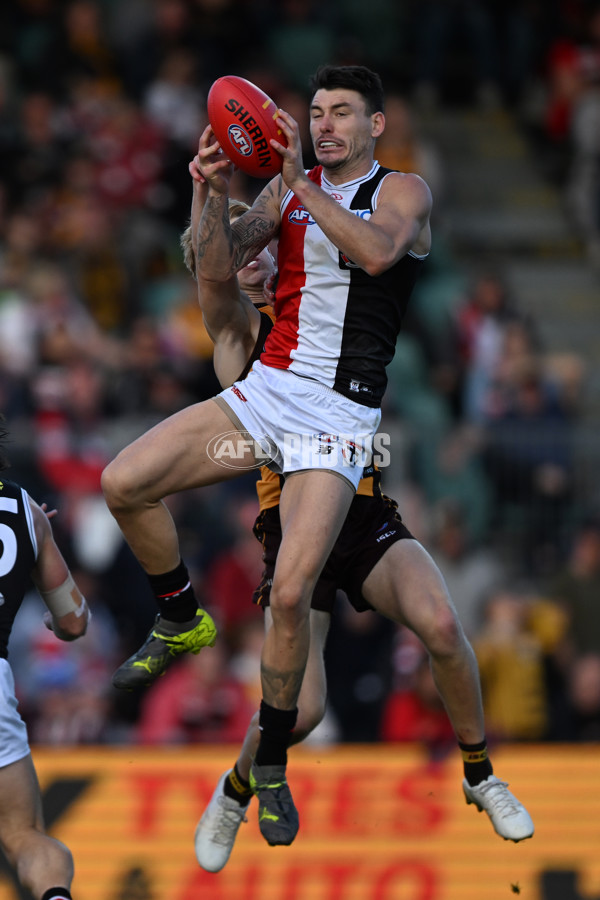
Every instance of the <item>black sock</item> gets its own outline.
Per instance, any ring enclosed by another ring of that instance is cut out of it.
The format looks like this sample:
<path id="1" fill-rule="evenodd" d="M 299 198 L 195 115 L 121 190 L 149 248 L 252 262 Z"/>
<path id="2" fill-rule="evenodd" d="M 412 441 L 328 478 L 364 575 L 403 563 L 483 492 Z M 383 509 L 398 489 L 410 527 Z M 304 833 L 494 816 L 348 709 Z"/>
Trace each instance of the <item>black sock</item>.
<path id="1" fill-rule="evenodd" d="M 261 732 L 259 745 L 256 754 L 255 761 L 257 766 L 270 765 L 287 765 L 287 751 L 296 722 L 298 712 L 297 708 L 293 710 L 280 710 L 270 706 L 263 700 L 260 707 L 259 726 Z"/>
<path id="2" fill-rule="evenodd" d="M 493 770 L 491 762 L 488 757 L 487 746 L 485 738 L 482 742 L 475 744 L 466 744 L 459 742 L 459 747 L 462 753 L 464 770 L 464 775 L 469 785 L 474 786 L 486 779 L 493 774 Z"/>
<path id="3" fill-rule="evenodd" d="M 174 570 L 163 574 L 147 576 L 158 606 L 161 615 L 164 619 L 178 623 L 187 622 L 195 617 L 198 606 L 185 564 L 181 560 L 179 564 Z"/>
<path id="4" fill-rule="evenodd" d="M 41 900 L 73 900 L 70 892 L 67 888 L 61 887 L 54 887 L 47 890 L 42 896 Z"/>
<path id="5" fill-rule="evenodd" d="M 249 782 L 241 777 L 236 763 L 233 769 L 225 779 L 223 789 L 225 796 L 235 800 L 244 806 L 252 796 L 252 793 Z"/>

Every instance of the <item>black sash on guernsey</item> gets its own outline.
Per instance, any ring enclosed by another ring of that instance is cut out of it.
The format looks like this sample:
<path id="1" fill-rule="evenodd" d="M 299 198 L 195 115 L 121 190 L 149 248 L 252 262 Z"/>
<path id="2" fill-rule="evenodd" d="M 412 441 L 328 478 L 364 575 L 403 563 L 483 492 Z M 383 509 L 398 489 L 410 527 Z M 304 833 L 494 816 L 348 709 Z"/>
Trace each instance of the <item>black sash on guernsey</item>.
<path id="1" fill-rule="evenodd" d="M 337 367 L 334 389 L 345 396 L 369 407 L 379 408 L 387 383 L 386 367 L 394 356 L 397 338 L 413 287 L 423 267 L 424 260 L 407 254 L 380 276 L 370 276 L 339 252 L 339 268 L 349 270 L 350 282 L 339 361 Z M 373 197 L 382 179 L 393 170 L 380 166 L 372 177 L 359 186 L 350 204 L 350 210 L 373 210 Z"/>
<path id="2" fill-rule="evenodd" d="M 29 508 L 25 509 L 25 500 L 21 487 L 13 482 L 0 478 L 0 657 L 7 658 L 8 641 L 15 617 L 21 605 L 25 593 L 31 586 L 30 574 L 35 562 L 35 552 L 30 529 L 33 525 Z"/>

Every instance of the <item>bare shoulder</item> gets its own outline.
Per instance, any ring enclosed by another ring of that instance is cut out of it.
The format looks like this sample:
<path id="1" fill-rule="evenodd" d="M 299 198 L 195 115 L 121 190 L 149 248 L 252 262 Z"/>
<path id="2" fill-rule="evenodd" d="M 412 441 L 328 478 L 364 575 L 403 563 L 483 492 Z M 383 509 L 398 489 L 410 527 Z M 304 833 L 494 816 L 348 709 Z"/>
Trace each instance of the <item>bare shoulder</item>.
<path id="1" fill-rule="evenodd" d="M 392 172 L 387 174 L 382 181 L 376 208 L 371 219 L 373 223 L 387 229 L 392 236 L 396 246 L 396 253 L 402 255 L 409 250 L 420 256 L 428 253 L 431 246 L 431 237 L 430 218 L 432 207 L 432 196 L 426 181 L 417 174 L 409 173 Z"/>
<path id="2" fill-rule="evenodd" d="M 426 208 L 430 208 L 432 203 L 432 196 L 429 187 L 424 179 L 416 173 L 389 172 L 382 180 L 380 194 L 380 202 L 389 202 L 413 204 Z"/>

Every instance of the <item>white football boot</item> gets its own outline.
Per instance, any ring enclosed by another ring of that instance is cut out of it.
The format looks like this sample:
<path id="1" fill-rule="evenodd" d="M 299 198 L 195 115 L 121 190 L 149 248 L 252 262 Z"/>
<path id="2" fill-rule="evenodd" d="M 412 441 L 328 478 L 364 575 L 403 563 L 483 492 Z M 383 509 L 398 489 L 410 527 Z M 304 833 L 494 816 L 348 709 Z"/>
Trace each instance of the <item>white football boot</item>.
<path id="1" fill-rule="evenodd" d="M 507 783 L 501 780 L 494 775 L 490 775 L 487 779 L 474 786 L 469 785 L 466 779 L 463 780 L 463 789 L 467 804 L 474 804 L 480 812 L 485 810 L 496 832 L 506 840 L 517 842 L 531 837 L 534 832 L 534 827 L 531 817 L 525 808 L 508 789 Z"/>
<path id="2" fill-rule="evenodd" d="M 247 820 L 245 815 L 250 801 L 243 807 L 233 799 L 226 796 L 223 790 L 224 783 L 231 769 L 221 776 L 209 803 L 198 824 L 195 834 L 195 852 L 198 863 L 204 870 L 215 873 L 220 871 L 226 864 L 231 854 L 240 825 Z"/>

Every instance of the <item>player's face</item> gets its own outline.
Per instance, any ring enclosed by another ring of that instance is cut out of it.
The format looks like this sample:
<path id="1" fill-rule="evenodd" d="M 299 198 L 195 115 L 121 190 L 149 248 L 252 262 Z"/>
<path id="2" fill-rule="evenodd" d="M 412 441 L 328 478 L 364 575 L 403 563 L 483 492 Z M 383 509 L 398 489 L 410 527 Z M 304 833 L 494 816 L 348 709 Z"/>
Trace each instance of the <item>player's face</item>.
<path id="1" fill-rule="evenodd" d="M 325 90 L 320 88 L 313 97 L 310 112 L 310 130 L 317 161 L 327 169 L 336 170 L 356 162 L 371 160 L 373 151 L 373 141 L 383 130 L 384 122 L 383 113 L 368 114 L 363 97 L 356 91 L 344 89 Z"/>

